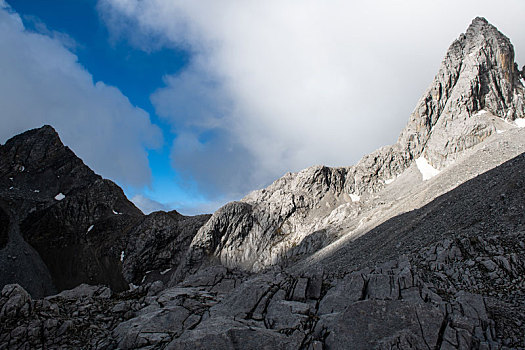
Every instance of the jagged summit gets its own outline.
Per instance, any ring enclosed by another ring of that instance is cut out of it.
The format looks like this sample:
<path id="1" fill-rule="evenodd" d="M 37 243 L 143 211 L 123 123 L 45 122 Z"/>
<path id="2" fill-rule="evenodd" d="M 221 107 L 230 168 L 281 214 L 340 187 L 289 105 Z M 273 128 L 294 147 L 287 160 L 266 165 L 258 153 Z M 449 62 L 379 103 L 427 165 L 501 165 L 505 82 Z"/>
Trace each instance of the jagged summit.
<path id="1" fill-rule="evenodd" d="M 363 232 L 363 222 L 373 222 L 370 217 L 385 204 L 381 201 L 374 202 L 370 199 L 403 174 L 414 167 L 417 160 L 435 173 L 454 163 L 466 151 L 493 135 L 516 127 L 514 121 L 525 116 L 525 92 L 514 58 L 514 50 L 509 40 L 484 18 L 479 17 L 474 20 L 465 33 L 451 44 L 436 76 L 417 104 L 396 144 L 384 147 L 363 157 L 355 166 L 333 168 L 316 166 L 293 174 L 287 174 L 265 189 L 251 193 L 240 202 L 230 203 L 216 212 L 194 239 L 185 261 L 173 283 L 187 272 L 216 259 L 226 266 L 258 271 L 272 265 L 314 252 L 346 232 Z"/>
<path id="2" fill-rule="evenodd" d="M 63 144 L 56 130 L 51 125 L 45 125 L 39 128 L 32 129 L 11 138 L 1 147 L 2 162 L 0 162 L 0 173 L 5 176 L 11 177 L 15 180 L 41 175 L 47 170 L 56 173 L 56 179 L 47 178 L 41 180 L 55 183 L 60 176 L 70 178 L 70 183 L 78 187 L 83 185 L 87 182 L 94 181 L 102 178 L 97 175 L 78 158 L 71 149 Z M 64 191 L 69 191 L 69 188 L 60 188 Z"/>
<path id="3" fill-rule="evenodd" d="M 485 19 L 479 17 L 474 20 L 465 33 L 452 43 L 447 52 L 436 77 L 418 103 L 398 141 L 399 146 L 414 159 L 424 152 L 431 164 L 438 168 L 446 165 L 449 160 L 454 160 L 456 153 L 472 146 L 473 138 L 477 138 L 479 142 L 496 131 L 496 122 L 489 117 L 496 116 L 508 121 L 525 117 L 524 88 L 520 80 L 520 73 L 514 61 L 514 50 L 510 40 Z M 484 117 L 466 121 L 480 111 L 488 112 Z M 462 129 L 466 125 L 469 130 L 465 133 Z"/>

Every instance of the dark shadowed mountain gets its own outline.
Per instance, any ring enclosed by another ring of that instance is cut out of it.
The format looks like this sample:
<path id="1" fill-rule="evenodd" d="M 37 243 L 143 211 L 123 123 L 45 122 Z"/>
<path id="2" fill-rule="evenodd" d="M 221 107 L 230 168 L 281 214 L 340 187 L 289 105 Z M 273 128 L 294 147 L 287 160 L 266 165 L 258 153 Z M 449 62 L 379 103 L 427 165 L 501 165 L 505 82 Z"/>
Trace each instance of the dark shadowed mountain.
<path id="1" fill-rule="evenodd" d="M 67 147 L 62 144 L 58 135 L 52 127 L 45 126 L 14 137 L 0 147 L 0 202 L 2 206 L 2 247 L 0 251 L 1 267 L 0 282 L 4 285 L 10 283 L 19 283 L 35 296 L 41 296 L 77 286 L 82 283 L 110 285 L 113 290 L 123 290 L 128 288 L 128 283 L 144 277 L 135 275 L 147 271 L 171 268 L 177 259 L 171 251 L 178 250 L 185 251 L 197 229 L 206 221 L 207 217 L 188 218 L 176 213 L 156 213 L 146 216 L 130 202 L 116 184 L 95 174 Z M 151 264 L 143 260 L 151 254 L 164 255 L 162 259 L 148 259 Z M 191 222 L 192 226 L 182 226 L 178 222 Z M 151 238 L 163 235 L 162 239 L 152 239 L 156 242 L 151 245 Z M 158 233 L 158 226 L 162 227 L 162 233 Z M 141 265 L 139 269 L 132 267 L 137 264 Z"/>

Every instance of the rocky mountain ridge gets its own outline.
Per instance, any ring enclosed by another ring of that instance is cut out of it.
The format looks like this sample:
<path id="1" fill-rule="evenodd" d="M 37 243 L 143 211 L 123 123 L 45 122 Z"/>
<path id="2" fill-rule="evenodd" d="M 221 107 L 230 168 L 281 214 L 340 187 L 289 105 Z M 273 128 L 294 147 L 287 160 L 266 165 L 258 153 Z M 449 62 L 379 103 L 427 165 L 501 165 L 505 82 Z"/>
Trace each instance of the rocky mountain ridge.
<path id="1" fill-rule="evenodd" d="M 364 157 L 354 166 L 338 168 L 312 167 L 295 174 L 290 173 L 279 179 L 267 188 L 253 192 L 238 202 L 231 203 L 218 210 L 194 238 L 184 266 L 180 268 L 172 283 L 189 271 L 194 271 L 211 256 L 226 266 L 258 271 L 288 259 L 297 248 L 304 254 L 312 253 L 338 238 L 341 228 L 334 224 L 334 218 L 344 218 L 346 226 L 356 226 L 370 208 L 361 205 L 369 196 L 382 190 L 419 159 L 438 170 L 445 168 L 457 160 L 463 153 L 492 135 L 516 126 L 513 121 L 525 118 L 525 90 L 518 67 L 514 62 L 514 51 L 509 39 L 483 18 L 476 18 L 469 27 L 449 48 L 438 73 L 430 86 L 419 101 L 406 126 L 395 145 L 384 147 Z M 354 223 L 348 223 L 350 217 L 354 217 Z"/>
<path id="2" fill-rule="evenodd" d="M 397 143 L 367 155 L 355 166 L 338 168 L 314 167 L 280 178 L 267 188 L 252 193 L 239 202 L 229 203 L 211 216 L 188 218 L 174 212 L 135 216 L 133 206 L 119 212 L 101 200 L 102 213 L 110 219 L 82 223 L 82 233 L 110 234 L 111 247 L 99 242 L 102 254 L 109 254 L 123 280 L 137 285 L 122 293 L 103 286 L 82 285 L 42 299 L 33 298 L 18 284 L 7 284 L 0 295 L 0 348 L 191 349 L 338 349 L 342 348 L 369 349 L 525 349 L 525 205 L 525 166 L 524 89 L 509 40 L 485 20 L 477 17 L 468 29 L 451 46 L 433 83 L 422 97 Z M 0 232 L 0 257 L 12 243 L 16 227 L 38 230 L 49 222 L 39 218 L 68 218 L 56 204 L 68 199 L 72 201 L 67 207 L 79 206 L 73 192 L 49 186 L 38 216 L 32 216 L 32 170 L 25 180 L 13 180 L 26 194 L 14 196 L 5 184 L 0 189 L 0 222 L 7 228 Z M 24 164 L 6 160 L 0 166 L 17 175 Z M 28 226 L 13 208 L 41 223 Z M 84 169 L 72 174 L 86 174 L 88 188 L 97 178 Z M 118 219 L 127 213 L 128 227 L 123 230 Z M 16 236 L 27 245 L 28 233 Z M 40 265 L 33 261 L 33 266 L 48 266 L 44 258 Z M 12 148 L 0 146 L 0 154 Z M 16 159 L 10 151 L 5 159 Z M 58 189 L 65 198 L 56 199 Z"/>

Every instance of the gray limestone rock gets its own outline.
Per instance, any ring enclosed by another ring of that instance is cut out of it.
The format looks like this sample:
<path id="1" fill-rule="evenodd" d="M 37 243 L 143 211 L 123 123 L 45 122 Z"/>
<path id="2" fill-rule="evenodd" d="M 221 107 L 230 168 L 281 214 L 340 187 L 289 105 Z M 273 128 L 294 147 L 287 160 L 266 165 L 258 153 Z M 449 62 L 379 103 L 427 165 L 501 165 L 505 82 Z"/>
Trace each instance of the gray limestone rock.
<path id="1" fill-rule="evenodd" d="M 224 349 L 296 349 L 300 340 L 285 335 L 280 333 L 261 328 L 248 327 L 240 322 L 224 318 L 214 318 L 202 323 L 195 329 L 184 333 L 184 335 L 176 339 L 167 346 L 167 349 L 215 349 L 219 350 Z"/>
<path id="2" fill-rule="evenodd" d="M 384 147 L 362 158 L 355 166 L 336 168 L 318 166 L 309 168 L 294 174 L 287 174 L 265 189 L 251 193 L 240 202 L 231 203 L 218 210 L 193 239 L 183 265 L 172 280 L 174 284 L 188 272 L 193 272 L 203 264 L 220 263 L 231 268 L 236 267 L 252 271 L 260 271 L 269 266 L 290 261 L 318 250 L 338 238 L 343 229 L 357 229 L 350 223 L 364 211 L 371 210 L 368 198 L 382 189 L 413 164 L 415 158 L 424 157 L 435 169 L 441 169 L 453 163 L 465 152 L 497 132 L 508 129 L 515 119 L 525 117 L 525 90 L 514 62 L 514 51 L 509 39 L 483 18 L 476 18 L 469 27 L 450 47 L 434 80 L 420 100 L 395 145 Z"/>

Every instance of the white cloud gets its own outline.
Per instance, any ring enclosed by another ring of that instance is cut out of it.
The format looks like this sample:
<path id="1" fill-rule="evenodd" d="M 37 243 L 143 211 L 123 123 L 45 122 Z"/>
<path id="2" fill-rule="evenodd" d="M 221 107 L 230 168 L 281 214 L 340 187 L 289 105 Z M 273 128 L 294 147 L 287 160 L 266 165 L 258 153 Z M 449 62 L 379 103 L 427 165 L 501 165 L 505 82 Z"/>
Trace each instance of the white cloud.
<path id="1" fill-rule="evenodd" d="M 143 213 L 148 214 L 149 214 L 155 211 L 168 211 L 170 210 L 169 206 L 166 205 L 146 197 L 140 194 L 137 194 L 131 198 L 131 202 L 133 202 Z"/>
<path id="2" fill-rule="evenodd" d="M 160 45 L 187 47 L 194 53 L 194 59 L 187 71 L 179 76 L 166 78 L 166 85 L 151 98 L 160 114 L 172 122 L 180 137 L 174 147 L 173 156 L 175 168 L 193 176 L 200 184 L 215 183 L 219 192 L 244 191 L 260 186 L 289 170 L 297 170 L 314 164 L 347 165 L 354 163 L 363 155 L 384 144 L 394 142 L 420 96 L 431 81 L 448 46 L 468 25 L 475 16 L 484 15 L 517 43 L 523 43 L 522 14 L 525 10 L 525 2 L 516 0 L 500 2 L 472 0 L 459 2 L 451 0 L 436 2 L 415 0 L 405 1 L 380 0 L 364 2 L 312 0 L 297 1 L 289 0 L 247 1 L 99 0 L 98 7 L 113 33 L 146 50 L 153 50 Z M 525 47 L 517 46 L 518 58 L 524 59 Z M 205 104 L 194 109 L 199 100 Z M 215 83 L 209 85 L 209 76 Z"/>
<path id="3" fill-rule="evenodd" d="M 162 141 L 160 130 L 150 122 L 148 114 L 142 109 L 132 106 L 129 100 L 118 89 L 99 82 L 94 83 L 91 75 L 79 64 L 76 56 L 65 46 L 64 40 L 68 38 L 52 31 L 47 35 L 26 30 L 19 15 L 13 12 L 4 2 L 0 2 L 0 102 L 2 117 L 2 127 L 0 131 L 0 142 L 4 142 L 10 137 L 25 130 L 51 124 L 56 128 L 65 144 L 69 146 L 92 168 L 104 176 L 132 186 L 143 186 L 150 182 L 151 174 L 148 162 L 146 148 L 158 147 Z M 45 27 L 40 26 L 41 31 L 45 32 Z"/>

